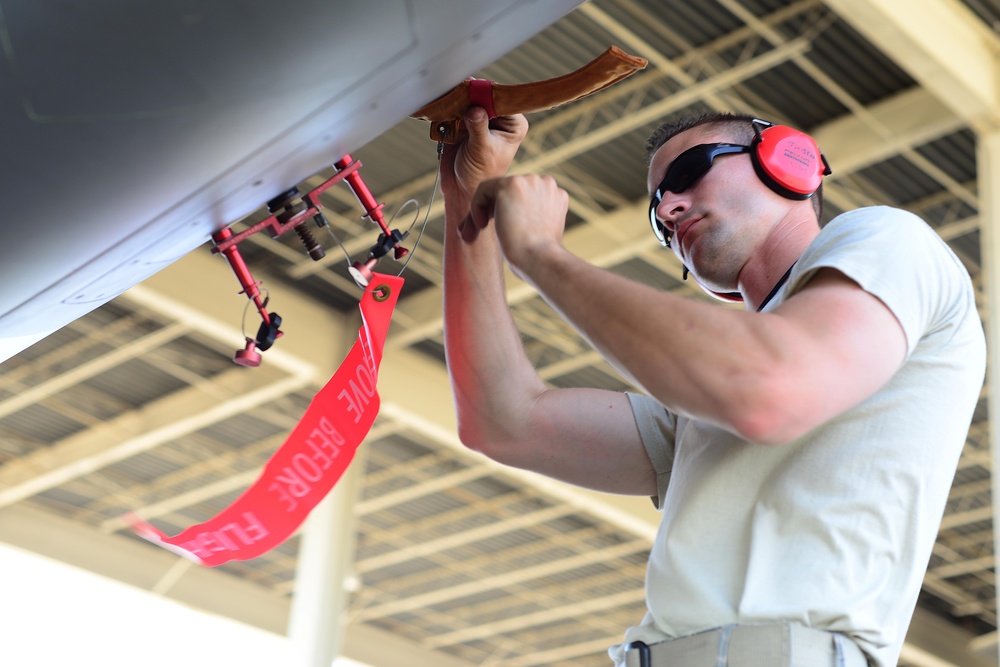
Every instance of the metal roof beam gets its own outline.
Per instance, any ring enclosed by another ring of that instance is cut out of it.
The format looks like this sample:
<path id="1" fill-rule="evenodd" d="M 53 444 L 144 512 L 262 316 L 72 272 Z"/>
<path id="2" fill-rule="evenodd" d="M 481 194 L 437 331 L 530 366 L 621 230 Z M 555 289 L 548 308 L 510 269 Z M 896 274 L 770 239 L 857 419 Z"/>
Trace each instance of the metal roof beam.
<path id="1" fill-rule="evenodd" d="M 0 470 L 0 507 L 6 506 L 175 439 L 309 385 L 313 378 L 298 376 L 251 375 L 235 368 L 212 381 L 177 392 L 144 407 L 65 439 L 52 446 L 6 464 Z M 232 398 L 220 403 L 215 398 L 220 390 Z"/>
<path id="2" fill-rule="evenodd" d="M 43 511 L 22 505 L 0 509 L 0 541 L 127 584 L 150 592 L 168 575 L 182 559 L 166 550 L 118 535 L 106 535 L 79 522 L 57 517 Z M 185 570 L 164 593 L 165 598 L 277 634 L 285 634 L 290 607 L 289 598 L 218 569 L 194 566 Z M 349 619 L 341 655 L 377 667 L 474 667 L 470 663 L 401 638 L 398 633 L 385 632 Z"/>
<path id="3" fill-rule="evenodd" d="M 449 587 L 432 590 L 425 593 L 395 600 L 356 611 L 352 616 L 357 620 L 371 620 L 415 610 L 477 594 L 494 588 L 506 589 L 516 584 L 541 579 L 547 576 L 592 564 L 632 555 L 645 549 L 650 545 L 639 539 L 567 558 L 558 559 L 538 565 L 502 573 L 494 576 Z"/>
<path id="4" fill-rule="evenodd" d="M 140 338 L 69 370 L 54 376 L 48 380 L 24 390 L 0 403 L 0 419 L 33 404 L 44 400 L 54 395 L 148 352 L 181 336 L 187 331 L 187 326 L 182 323 L 174 323 Z"/>
<path id="5" fill-rule="evenodd" d="M 908 149 L 925 144 L 960 130 L 967 124 L 942 101 L 923 88 L 916 87 L 901 92 L 867 108 L 867 116 L 875 119 L 878 125 L 889 129 L 888 133 L 882 132 L 865 118 L 850 114 L 815 129 L 811 132 L 833 168 L 831 178 L 835 180 L 900 154 Z"/>
<path id="6" fill-rule="evenodd" d="M 1000 127 L 1000 40 L 967 6 L 957 0 L 912 0 L 904 3 L 897 0 L 826 0 L 827 4 L 844 20 L 931 92 L 967 123 L 981 130 Z"/>
<path id="7" fill-rule="evenodd" d="M 289 298 L 281 303 L 286 323 L 310 322 L 295 333 L 303 354 L 294 356 L 279 348 L 267 351 L 264 365 L 252 371 L 235 366 L 223 374 L 167 396 L 151 404 L 74 435 L 46 449 L 5 465 L 0 472 L 0 508 L 134 455 L 324 380 L 339 363 L 335 351 L 345 349 L 347 324 L 316 308 L 315 302 Z M 227 298 L 236 286 L 223 261 L 206 253 L 192 253 L 178 264 L 191 265 L 196 269 L 163 272 L 119 297 L 222 342 L 235 344 L 243 339 L 238 327 L 246 301 Z"/>

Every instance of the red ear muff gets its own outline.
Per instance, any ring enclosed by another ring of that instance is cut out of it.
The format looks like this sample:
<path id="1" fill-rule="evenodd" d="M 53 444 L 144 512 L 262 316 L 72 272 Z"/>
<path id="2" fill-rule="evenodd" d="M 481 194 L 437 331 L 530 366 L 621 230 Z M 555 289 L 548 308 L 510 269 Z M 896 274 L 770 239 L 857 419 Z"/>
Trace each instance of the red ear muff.
<path id="1" fill-rule="evenodd" d="M 754 121 L 756 136 L 752 144 L 751 159 L 757 174 L 766 185 L 779 194 L 790 199 L 803 200 L 812 196 L 820 187 L 823 176 L 831 173 L 826 161 L 814 139 L 807 134 L 786 126 L 768 124 L 764 121 Z"/>

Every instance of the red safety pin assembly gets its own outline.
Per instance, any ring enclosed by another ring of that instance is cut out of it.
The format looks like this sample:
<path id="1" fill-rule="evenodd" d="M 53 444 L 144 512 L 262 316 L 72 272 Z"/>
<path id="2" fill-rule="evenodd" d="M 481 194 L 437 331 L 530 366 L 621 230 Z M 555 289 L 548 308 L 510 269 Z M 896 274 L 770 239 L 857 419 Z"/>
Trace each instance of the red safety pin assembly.
<path id="1" fill-rule="evenodd" d="M 267 299 L 262 296 L 259 282 L 254 279 L 239 251 L 238 244 L 252 235 L 265 230 L 274 238 L 294 229 L 312 260 L 317 261 L 325 257 L 325 251 L 305 225 L 311 218 L 319 229 L 329 224 L 322 212 L 321 194 L 337 183 L 345 181 L 365 211 L 364 215 L 379 227 L 380 233 L 376 242 L 370 249 L 365 260 L 353 262 L 349 268 L 350 274 L 361 287 L 367 286 L 377 262 L 391 250 L 398 261 L 410 252 L 400 244 L 409 233 L 389 229 L 383 215 L 383 205 L 377 202 L 358 172 L 362 163 L 346 155 L 334 163 L 337 173 L 303 196 L 295 187 L 269 201 L 266 206 L 271 215 L 237 234 L 227 227 L 212 235 L 214 246 L 211 252 L 222 254 L 227 260 L 242 288 L 240 293 L 245 295 L 257 309 L 262 320 L 255 338 L 246 337 L 245 347 L 234 354 L 234 362 L 242 366 L 255 367 L 261 363 L 261 352 L 268 350 L 283 333 L 280 329 L 282 321 L 280 316 L 267 310 Z"/>

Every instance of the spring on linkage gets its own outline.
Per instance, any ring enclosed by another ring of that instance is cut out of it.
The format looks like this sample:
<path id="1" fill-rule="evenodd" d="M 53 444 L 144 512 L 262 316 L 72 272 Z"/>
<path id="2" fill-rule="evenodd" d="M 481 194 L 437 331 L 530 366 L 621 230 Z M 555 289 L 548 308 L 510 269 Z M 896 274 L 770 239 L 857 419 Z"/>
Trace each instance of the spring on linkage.
<path id="1" fill-rule="evenodd" d="M 311 232 L 306 228 L 305 223 L 295 226 L 295 230 L 311 258 L 316 262 L 325 257 L 325 250 L 315 239 Z"/>

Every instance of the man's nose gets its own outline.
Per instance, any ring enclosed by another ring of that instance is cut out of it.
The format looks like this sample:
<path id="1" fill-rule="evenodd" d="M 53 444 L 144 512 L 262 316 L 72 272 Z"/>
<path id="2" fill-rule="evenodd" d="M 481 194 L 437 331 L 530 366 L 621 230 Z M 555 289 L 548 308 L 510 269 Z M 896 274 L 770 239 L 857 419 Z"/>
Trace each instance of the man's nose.
<path id="1" fill-rule="evenodd" d="M 680 217 L 687 211 L 690 206 L 690 202 L 684 193 L 674 193 L 670 191 L 666 191 L 656 209 L 656 214 L 670 232 L 672 233 L 676 231 L 675 226 Z"/>

